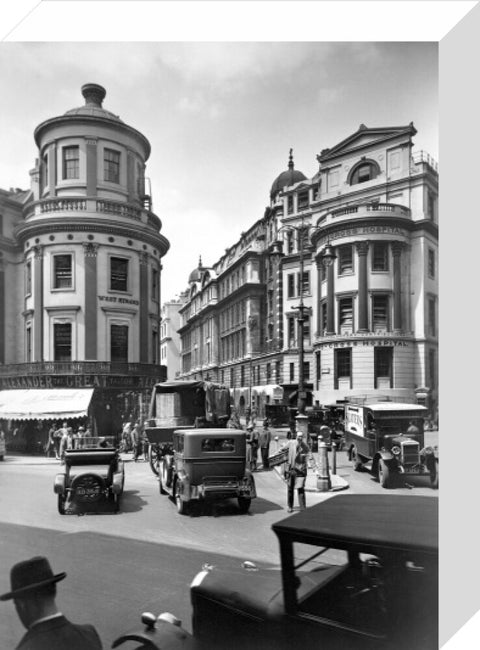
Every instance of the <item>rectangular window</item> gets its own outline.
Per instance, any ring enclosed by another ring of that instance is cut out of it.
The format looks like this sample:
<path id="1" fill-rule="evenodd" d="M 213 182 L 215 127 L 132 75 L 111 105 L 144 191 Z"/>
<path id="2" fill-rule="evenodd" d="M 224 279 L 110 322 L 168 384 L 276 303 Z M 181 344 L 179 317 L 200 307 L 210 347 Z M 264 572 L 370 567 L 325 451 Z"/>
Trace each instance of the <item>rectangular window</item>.
<path id="1" fill-rule="evenodd" d="M 288 347 L 294 347 L 296 346 L 295 325 L 295 317 L 288 317 Z"/>
<path id="2" fill-rule="evenodd" d="M 427 209 L 428 211 L 427 218 L 433 221 L 435 220 L 435 196 L 431 193 L 429 191 L 428 198 L 428 204 Z"/>
<path id="3" fill-rule="evenodd" d="M 432 249 L 428 249 L 428 276 L 433 279 L 435 279 L 436 272 L 436 268 L 435 251 Z"/>
<path id="4" fill-rule="evenodd" d="M 30 295 L 32 292 L 32 266 L 30 261 L 29 260 L 26 264 L 25 269 L 25 289 L 26 295 Z"/>
<path id="5" fill-rule="evenodd" d="M 303 329 L 303 333 L 304 341 L 309 344 L 310 343 L 311 331 L 310 315 L 305 315 L 304 318 Z"/>
<path id="6" fill-rule="evenodd" d="M 389 296 L 385 295 L 372 295 L 372 331 L 380 330 L 389 331 Z"/>
<path id="7" fill-rule="evenodd" d="M 276 361 L 275 364 L 275 380 L 277 384 L 280 384 L 281 380 L 281 365 L 280 361 Z"/>
<path id="8" fill-rule="evenodd" d="M 118 325 L 112 324 L 111 327 L 111 363 L 128 363 L 128 325 Z"/>
<path id="9" fill-rule="evenodd" d="M 430 388 L 437 388 L 437 373 L 436 350 L 429 350 L 429 384 Z"/>
<path id="10" fill-rule="evenodd" d="M 327 302 L 325 301 L 321 303 L 321 330 L 320 335 L 324 335 L 322 334 L 327 331 Z"/>
<path id="11" fill-rule="evenodd" d="M 287 230 L 286 239 L 287 237 L 287 254 L 292 254 L 294 250 L 294 231 L 290 230 Z"/>
<path id="12" fill-rule="evenodd" d="M 109 149 L 104 149 L 104 180 L 115 183 L 119 183 L 120 177 L 120 152 Z"/>
<path id="13" fill-rule="evenodd" d="M 293 196 L 289 195 L 287 199 L 287 213 L 289 214 L 293 213 Z"/>
<path id="14" fill-rule="evenodd" d="M 266 378 L 267 384 L 269 384 L 271 380 L 271 365 L 272 364 L 268 363 L 266 365 Z"/>
<path id="15" fill-rule="evenodd" d="M 240 369 L 240 375 L 241 373 L 240 382 L 240 386 L 245 386 L 245 367 L 242 365 Z"/>
<path id="16" fill-rule="evenodd" d="M 351 245 L 346 245 L 338 247 L 338 274 L 341 275 L 353 273 L 353 250 Z"/>
<path id="17" fill-rule="evenodd" d="M 291 383 L 294 381 L 295 373 L 295 367 L 293 362 L 292 361 L 289 365 L 289 379 Z"/>
<path id="18" fill-rule="evenodd" d="M 112 257 L 110 260 L 110 289 L 114 291 L 128 291 L 128 260 L 121 258 Z"/>
<path id="19" fill-rule="evenodd" d="M 54 323 L 54 361 L 71 361 L 72 357 L 72 328 L 71 323 Z"/>
<path id="20" fill-rule="evenodd" d="M 388 258 L 388 243 L 384 242 L 376 242 L 373 244 L 372 263 L 372 271 L 389 271 Z"/>
<path id="21" fill-rule="evenodd" d="M 353 330 L 353 297 L 346 297 L 339 300 L 339 333 L 352 332 Z"/>
<path id="22" fill-rule="evenodd" d="M 347 349 L 340 349 L 334 350 L 335 368 L 335 388 L 338 389 L 339 387 L 339 380 L 350 380 L 350 388 L 351 386 L 352 367 L 351 358 L 351 348 Z"/>
<path id="23" fill-rule="evenodd" d="M 63 179 L 79 179 L 79 146 L 69 146 L 63 148 Z"/>
<path id="24" fill-rule="evenodd" d="M 374 347 L 374 388 L 380 388 L 393 387 L 393 347 Z"/>
<path id="25" fill-rule="evenodd" d="M 310 292 L 310 272 L 306 270 L 303 274 L 302 284 L 300 288 L 300 274 L 298 274 L 298 282 L 299 284 L 298 292 L 299 296 L 301 290 L 303 294 L 309 294 Z"/>
<path id="26" fill-rule="evenodd" d="M 428 299 L 428 333 L 432 336 L 436 336 L 437 331 L 436 318 L 436 298 L 432 297 Z"/>
<path id="27" fill-rule="evenodd" d="M 41 181 L 42 189 L 48 186 L 49 182 L 48 177 L 48 154 L 45 154 L 42 159 L 41 176 Z"/>
<path id="28" fill-rule="evenodd" d="M 308 189 L 307 191 L 303 191 L 298 193 L 298 210 L 300 210 L 308 208 L 309 204 L 309 196 Z"/>
<path id="29" fill-rule="evenodd" d="M 156 329 L 152 330 L 152 363 L 155 364 L 157 363 L 157 359 L 158 339 L 158 333 Z M 162 351 L 163 353 L 163 348 Z"/>
<path id="30" fill-rule="evenodd" d="M 304 362 L 303 367 L 304 379 L 305 381 L 309 381 L 310 379 L 310 363 L 308 362 Z"/>
<path id="31" fill-rule="evenodd" d="M 72 279 L 72 255 L 53 255 L 53 288 L 55 289 L 72 288 L 73 284 Z"/>
<path id="32" fill-rule="evenodd" d="M 295 289 L 295 274 L 288 274 L 287 279 L 287 297 L 290 298 L 295 297 L 296 294 Z"/>

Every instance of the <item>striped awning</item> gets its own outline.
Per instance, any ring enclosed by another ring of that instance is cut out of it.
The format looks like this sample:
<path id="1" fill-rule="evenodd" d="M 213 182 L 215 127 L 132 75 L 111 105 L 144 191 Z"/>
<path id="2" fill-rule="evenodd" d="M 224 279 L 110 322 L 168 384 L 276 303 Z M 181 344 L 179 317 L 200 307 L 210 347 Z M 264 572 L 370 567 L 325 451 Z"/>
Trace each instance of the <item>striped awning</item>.
<path id="1" fill-rule="evenodd" d="M 86 417 L 94 388 L 83 388 L 81 389 L 17 389 L 0 391 L 0 419 L 25 420 L 41 420 Z"/>

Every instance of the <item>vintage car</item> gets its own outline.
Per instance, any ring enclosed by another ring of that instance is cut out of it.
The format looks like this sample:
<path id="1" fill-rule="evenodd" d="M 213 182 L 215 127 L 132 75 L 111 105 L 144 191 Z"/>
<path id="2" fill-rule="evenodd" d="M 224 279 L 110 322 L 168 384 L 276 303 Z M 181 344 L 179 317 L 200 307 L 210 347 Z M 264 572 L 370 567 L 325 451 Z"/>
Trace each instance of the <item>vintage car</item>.
<path id="1" fill-rule="evenodd" d="M 345 444 L 351 461 L 355 470 L 368 469 L 384 488 L 393 488 L 398 484 L 400 478 L 424 476 L 430 479 L 431 488 L 438 488 L 438 457 L 435 449 L 424 444 L 424 433 L 423 426 L 424 418 L 428 412 L 423 405 L 384 401 L 359 404 L 345 404 Z"/>
<path id="2" fill-rule="evenodd" d="M 152 391 L 148 417 L 145 423 L 144 432 L 149 444 L 148 454 L 151 468 L 154 474 L 158 475 L 160 458 L 165 454 L 172 454 L 172 436 L 174 430 L 182 428 L 186 429 L 195 428 L 224 428 L 230 416 L 230 393 L 228 387 L 209 381 L 172 380 L 155 384 Z"/>
<path id="3" fill-rule="evenodd" d="M 295 647 L 313 650 L 438 650 L 438 501 L 436 497 L 396 495 L 336 495 L 302 512 L 290 516 L 272 525 L 280 546 L 281 571 L 270 566 L 261 569 L 249 560 L 236 567 L 206 566 L 194 579 L 191 585 L 193 634 L 204 649 L 290 650 Z"/>
<path id="4" fill-rule="evenodd" d="M 82 447 L 65 451 L 64 471 L 56 475 L 54 482 L 54 491 L 58 499 L 58 512 L 62 515 L 73 512 L 78 513 L 85 510 L 98 509 L 102 503 L 112 503 L 114 511 L 118 512 L 121 498 L 124 487 L 124 465 L 116 448 L 104 438 L 91 438 L 82 440 Z"/>
<path id="5" fill-rule="evenodd" d="M 252 498 L 256 497 L 255 481 L 252 474 L 246 465 L 246 432 L 234 429 L 202 429 L 176 430 L 173 434 L 172 454 L 166 454 L 161 457 L 159 467 L 159 494 L 168 494 L 174 497 L 179 514 L 185 514 L 193 503 L 209 502 L 232 498 L 236 498 L 241 512 L 245 513 L 249 510 Z"/>

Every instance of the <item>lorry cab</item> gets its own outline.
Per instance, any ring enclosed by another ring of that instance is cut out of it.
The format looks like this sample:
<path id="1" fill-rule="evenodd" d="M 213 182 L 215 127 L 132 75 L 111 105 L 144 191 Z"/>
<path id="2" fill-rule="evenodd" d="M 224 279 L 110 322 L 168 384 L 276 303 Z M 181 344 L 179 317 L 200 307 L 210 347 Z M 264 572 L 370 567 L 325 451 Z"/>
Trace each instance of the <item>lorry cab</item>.
<path id="1" fill-rule="evenodd" d="M 367 468 L 377 477 L 382 486 L 387 488 L 394 487 L 399 474 L 430 475 L 432 487 L 437 487 L 437 463 L 433 449 L 424 445 L 424 432 L 423 423 L 428 411 L 423 405 L 389 402 L 373 402 L 366 404 L 345 404 L 345 441 L 349 456 L 355 469 Z"/>

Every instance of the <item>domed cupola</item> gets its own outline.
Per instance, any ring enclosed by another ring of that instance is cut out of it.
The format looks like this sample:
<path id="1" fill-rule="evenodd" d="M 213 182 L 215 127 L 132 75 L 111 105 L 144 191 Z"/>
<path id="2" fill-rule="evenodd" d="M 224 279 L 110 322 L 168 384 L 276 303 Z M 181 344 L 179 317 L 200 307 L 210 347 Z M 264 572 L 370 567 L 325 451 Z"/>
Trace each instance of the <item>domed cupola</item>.
<path id="1" fill-rule="evenodd" d="M 199 260 L 198 267 L 197 267 L 190 273 L 188 282 L 190 283 L 188 284 L 193 284 L 197 282 L 201 282 L 203 275 L 204 271 L 206 270 L 204 266 L 203 268 L 202 261 L 201 257 L 200 255 Z"/>
<path id="2" fill-rule="evenodd" d="M 87 83 L 80 88 L 85 101 L 85 105 L 66 111 L 64 115 L 68 115 L 89 116 L 95 118 L 100 118 L 112 120 L 119 123 L 123 123 L 123 121 L 116 115 L 109 111 L 105 110 L 102 106 L 103 101 L 106 95 L 106 90 L 101 85 L 93 83 Z"/>
<path id="3" fill-rule="evenodd" d="M 290 149 L 288 169 L 280 174 L 275 180 L 272 185 L 270 193 L 270 198 L 273 200 L 280 191 L 282 191 L 285 186 L 290 186 L 302 180 L 306 180 L 306 176 L 300 171 L 294 168 L 293 155 L 293 150 Z"/>

